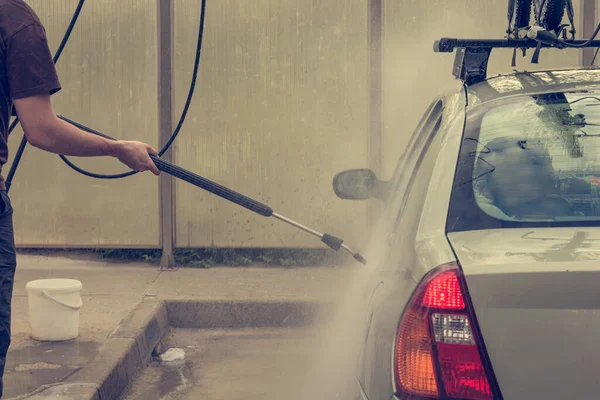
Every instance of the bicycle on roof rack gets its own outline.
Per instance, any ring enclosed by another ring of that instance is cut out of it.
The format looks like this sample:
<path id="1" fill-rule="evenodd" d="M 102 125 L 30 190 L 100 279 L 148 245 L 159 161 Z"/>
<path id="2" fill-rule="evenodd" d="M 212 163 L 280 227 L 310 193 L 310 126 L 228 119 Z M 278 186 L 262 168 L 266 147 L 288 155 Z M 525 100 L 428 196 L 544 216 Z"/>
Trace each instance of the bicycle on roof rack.
<path id="1" fill-rule="evenodd" d="M 531 16 L 533 7 L 534 24 L 554 33 L 557 37 L 561 37 L 567 40 L 567 27 L 570 27 L 571 39 L 575 39 L 574 9 L 572 0 L 508 0 L 508 11 L 507 15 L 509 25 L 507 30 L 507 34 L 517 39 L 523 37 L 519 35 L 527 32 L 530 27 Z M 569 24 L 562 23 L 565 12 L 568 14 Z"/>
<path id="2" fill-rule="evenodd" d="M 508 28 L 506 32 L 509 38 L 520 39 L 525 38 L 532 28 L 541 29 L 552 33 L 558 38 L 567 39 L 567 28 L 569 27 L 570 38 L 574 41 L 576 32 L 574 20 L 574 10 L 572 0 L 508 0 Z M 537 46 L 532 59 L 532 63 L 537 63 L 538 61 L 541 48 Z M 517 47 L 513 51 L 512 66 L 516 67 L 516 55 Z M 562 23 L 565 12 L 568 14 L 569 24 Z M 533 24 L 530 24 L 531 20 L 532 8 L 534 17 Z M 526 48 L 521 48 L 524 57 L 526 55 Z"/>
<path id="3" fill-rule="evenodd" d="M 461 80 L 468 86 L 485 80 L 487 75 L 487 67 L 491 51 L 495 48 L 514 48 L 512 67 L 516 64 L 516 50 L 520 48 L 524 52 L 531 47 L 535 49 L 531 62 L 537 64 L 541 48 L 554 48 L 558 49 L 573 48 L 600 48 L 600 40 L 594 40 L 600 31 L 600 23 L 596 28 L 591 37 L 586 40 L 575 40 L 574 15 L 572 0 L 508 0 L 508 15 L 509 25 L 505 39 L 468 39 L 442 38 L 434 42 L 434 52 L 453 52 L 457 49 L 453 71 L 453 75 Z M 568 25 L 561 24 L 566 9 L 571 27 L 571 39 L 566 38 Z M 536 23 L 530 26 L 531 8 L 533 8 Z"/>

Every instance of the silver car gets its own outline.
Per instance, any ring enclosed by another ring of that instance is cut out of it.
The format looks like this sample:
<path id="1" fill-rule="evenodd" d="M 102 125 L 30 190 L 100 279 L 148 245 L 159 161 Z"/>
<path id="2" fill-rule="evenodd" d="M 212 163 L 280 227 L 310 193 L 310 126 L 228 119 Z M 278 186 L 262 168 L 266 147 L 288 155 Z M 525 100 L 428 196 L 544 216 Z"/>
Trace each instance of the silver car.
<path id="1" fill-rule="evenodd" d="M 338 196 L 345 199 L 379 198 L 386 204 L 375 237 L 382 242 L 381 258 L 371 272 L 356 375 L 358 399 L 382 400 L 395 399 L 596 399 L 600 394 L 600 163 L 600 69 L 516 73 L 490 78 L 468 86 L 457 80 L 456 89 L 434 101 L 426 111 L 390 181 L 381 182 L 368 170 L 345 171 L 337 175 L 333 185 Z"/>

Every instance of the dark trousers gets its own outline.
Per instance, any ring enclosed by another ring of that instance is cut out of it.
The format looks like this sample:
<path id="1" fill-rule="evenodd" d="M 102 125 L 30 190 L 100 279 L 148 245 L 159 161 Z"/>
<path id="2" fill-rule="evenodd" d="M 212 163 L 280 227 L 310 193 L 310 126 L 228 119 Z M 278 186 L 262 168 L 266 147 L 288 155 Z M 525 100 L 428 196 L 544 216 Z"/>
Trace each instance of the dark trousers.
<path id="1" fill-rule="evenodd" d="M 11 203 L 6 191 L 0 191 L 0 399 L 3 394 L 3 377 L 5 368 L 8 349 L 10 345 L 11 327 L 11 305 L 15 272 L 16 268 L 16 253 L 14 241 L 13 220 L 13 211 Z"/>

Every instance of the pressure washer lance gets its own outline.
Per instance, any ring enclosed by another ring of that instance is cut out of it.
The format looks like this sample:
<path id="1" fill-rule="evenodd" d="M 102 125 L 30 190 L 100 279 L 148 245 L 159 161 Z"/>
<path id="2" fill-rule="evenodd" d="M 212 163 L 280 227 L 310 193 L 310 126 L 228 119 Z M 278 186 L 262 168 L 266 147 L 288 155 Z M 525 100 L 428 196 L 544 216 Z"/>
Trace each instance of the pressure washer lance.
<path id="1" fill-rule="evenodd" d="M 216 195 L 239 205 L 262 216 L 269 217 L 273 217 L 291 225 L 317 237 L 325 244 L 333 250 L 338 251 L 342 248 L 351 254 L 355 260 L 363 264 L 366 264 L 364 257 L 344 244 L 342 239 L 328 234 L 322 234 L 288 218 L 274 212 L 272 208 L 266 205 L 196 174 L 181 167 L 162 159 L 159 156 L 149 155 L 159 170 L 206 190 Z M 82 125 L 63 116 L 58 115 L 59 118 L 83 130 L 111 140 L 116 140 L 107 135 Z"/>
<path id="2" fill-rule="evenodd" d="M 355 252 L 343 243 L 343 239 L 327 234 L 322 234 L 288 218 L 274 212 L 272 208 L 268 206 L 200 176 L 151 154 L 151 157 L 158 169 L 219 196 L 266 217 L 273 217 L 289 224 L 320 238 L 322 242 L 332 249 L 337 251 L 342 248 L 349 252 L 357 261 L 366 264 L 366 260 L 359 253 Z"/>

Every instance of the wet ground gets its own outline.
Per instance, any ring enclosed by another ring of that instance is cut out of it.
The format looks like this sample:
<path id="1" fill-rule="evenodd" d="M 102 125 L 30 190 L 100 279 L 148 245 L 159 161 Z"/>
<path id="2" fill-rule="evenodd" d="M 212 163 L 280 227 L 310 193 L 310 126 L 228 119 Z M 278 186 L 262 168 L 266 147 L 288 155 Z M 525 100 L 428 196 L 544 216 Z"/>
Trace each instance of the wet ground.
<path id="1" fill-rule="evenodd" d="M 179 348 L 185 350 L 185 361 L 168 363 L 153 361 L 134 382 L 124 400 L 193 400 L 201 399 L 222 400 L 261 400 L 293 398 L 293 393 L 298 393 L 306 382 L 307 374 L 313 361 L 314 355 L 311 349 L 318 335 L 317 330 L 313 329 L 266 328 L 260 329 L 224 330 L 173 329 L 164 341 L 164 350 L 171 348 Z"/>
<path id="2" fill-rule="evenodd" d="M 5 385 L 5 397 L 9 398 L 36 390 L 40 387 L 62 381 L 80 369 L 88 361 L 98 353 L 100 345 L 98 342 L 70 341 L 52 343 L 48 342 L 32 342 L 32 345 L 15 349 L 8 358 L 4 377 Z"/>
<path id="3" fill-rule="evenodd" d="M 97 358 L 111 335 L 146 296 L 195 302 L 205 302 L 219 299 L 253 305 L 267 301 L 302 301 L 337 302 L 346 292 L 346 281 L 356 273 L 353 268 L 326 267 L 314 268 L 262 268 L 258 267 L 236 268 L 186 269 L 165 272 L 143 264 L 116 264 L 40 256 L 20 256 L 13 299 L 12 342 L 8 356 L 5 377 L 5 398 L 9 399 L 39 390 L 48 385 L 59 383 L 72 375 L 85 371 L 87 365 Z M 174 330 L 167 338 L 169 347 L 182 347 L 187 352 L 185 368 L 153 364 L 148 367 L 134 384 L 127 399 L 234 399 L 273 398 L 278 391 L 287 392 L 282 398 L 297 400 L 292 396 L 313 358 L 310 353 L 316 333 L 313 329 L 264 329 L 246 330 Z M 84 305 L 80 313 L 80 336 L 74 341 L 44 343 L 31 339 L 27 292 L 25 288 L 27 281 L 46 278 L 61 278 L 78 279 L 83 283 L 82 297 Z M 208 318 L 208 326 L 219 329 L 233 324 L 223 324 L 223 318 Z M 249 320 L 259 323 L 262 319 L 249 316 Z"/>
<path id="4" fill-rule="evenodd" d="M 33 392 L 45 386 L 59 383 L 78 371 L 98 355 L 101 347 L 119 324 L 140 301 L 142 295 L 161 273 L 157 270 L 143 265 L 112 265 L 108 263 L 83 260 L 37 256 L 19 255 L 12 304 L 12 333 L 4 379 L 4 398 L 9 399 Z M 60 342 L 41 342 L 32 339 L 26 285 L 28 281 L 48 278 L 65 278 L 81 280 L 83 287 L 82 294 L 83 307 L 80 313 L 79 337 L 75 340 Z"/>

